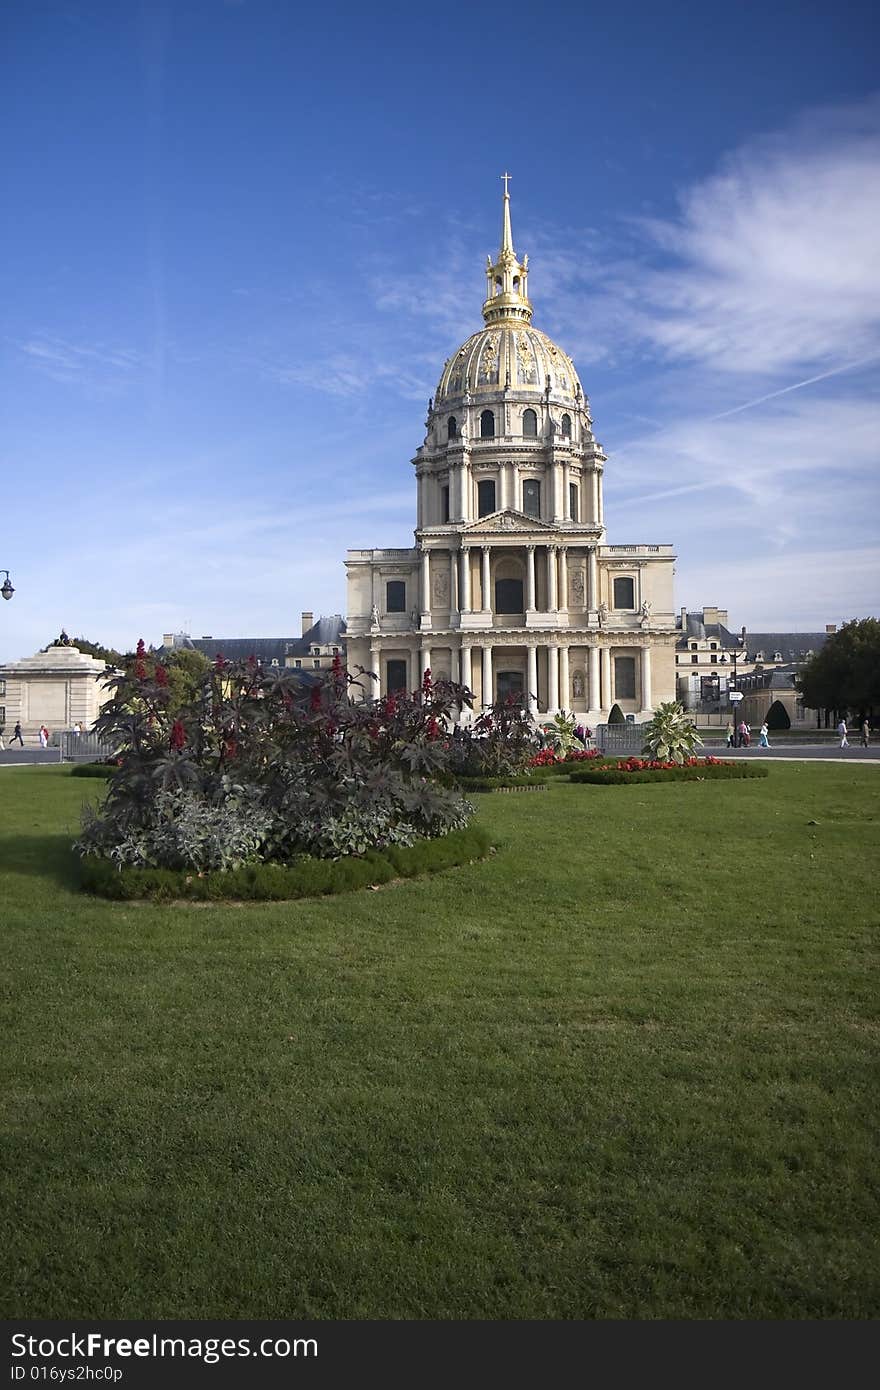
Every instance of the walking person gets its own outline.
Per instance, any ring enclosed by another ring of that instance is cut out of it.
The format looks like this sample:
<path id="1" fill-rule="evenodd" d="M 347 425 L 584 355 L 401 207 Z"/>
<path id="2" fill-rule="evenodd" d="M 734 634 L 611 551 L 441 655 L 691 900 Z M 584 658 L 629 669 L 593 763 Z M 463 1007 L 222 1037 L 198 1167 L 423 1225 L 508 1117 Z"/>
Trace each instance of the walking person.
<path id="1" fill-rule="evenodd" d="M 728 749 L 734 746 L 734 727 L 731 721 L 729 720 L 726 727 L 726 745 Z"/>
<path id="2" fill-rule="evenodd" d="M 759 747 L 770 748 L 768 737 L 769 729 L 766 719 L 762 724 L 760 731 Z"/>
<path id="3" fill-rule="evenodd" d="M 837 732 L 840 737 L 840 748 L 842 749 L 849 746 L 847 737 L 848 731 L 845 718 L 842 718 L 837 727 Z"/>
<path id="4" fill-rule="evenodd" d="M 21 725 L 18 720 L 15 725 L 13 735 L 10 741 L 10 748 L 17 739 L 22 748 L 24 746 Z"/>
<path id="5" fill-rule="evenodd" d="M 750 728 L 744 719 L 739 726 L 740 744 L 744 747 L 750 747 Z"/>
<path id="6" fill-rule="evenodd" d="M 47 748 L 49 735 L 48 730 L 45 725 L 41 725 L 39 729 L 39 740 L 41 749 Z"/>
<path id="7" fill-rule="evenodd" d="M 866 717 L 862 722 L 860 730 L 861 738 L 861 743 L 864 748 L 869 748 L 870 732 L 869 720 Z"/>

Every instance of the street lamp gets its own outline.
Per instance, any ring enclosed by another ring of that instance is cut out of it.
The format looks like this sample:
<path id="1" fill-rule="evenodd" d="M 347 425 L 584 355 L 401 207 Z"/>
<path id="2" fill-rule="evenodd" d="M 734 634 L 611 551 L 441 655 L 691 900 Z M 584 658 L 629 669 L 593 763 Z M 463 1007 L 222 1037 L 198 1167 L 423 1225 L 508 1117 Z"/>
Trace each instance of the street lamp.
<path id="1" fill-rule="evenodd" d="M 0 589 L 0 593 L 5 600 L 10 600 L 15 591 L 9 577 L 9 570 L 0 570 L 5 575 L 5 579 Z"/>
<path id="2" fill-rule="evenodd" d="M 737 683 L 736 675 L 737 657 L 737 649 L 733 648 L 730 658 L 733 668 L 732 676 L 728 677 L 728 699 L 731 706 L 733 727 L 733 746 L 738 748 L 740 740 L 737 724 L 737 706 L 744 696 L 736 687 Z M 722 655 L 721 662 L 726 663 L 727 659 L 726 655 Z"/>

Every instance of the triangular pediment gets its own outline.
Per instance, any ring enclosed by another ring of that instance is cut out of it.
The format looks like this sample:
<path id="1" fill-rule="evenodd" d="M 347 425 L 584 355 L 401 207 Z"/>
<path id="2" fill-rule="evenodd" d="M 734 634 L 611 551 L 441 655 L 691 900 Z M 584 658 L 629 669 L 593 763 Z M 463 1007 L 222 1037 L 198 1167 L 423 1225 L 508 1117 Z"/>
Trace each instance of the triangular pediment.
<path id="1" fill-rule="evenodd" d="M 465 525 L 462 529 L 464 534 L 508 534 L 544 532 L 555 533 L 557 528 L 546 522 L 513 509 L 504 509 L 479 518 Z"/>

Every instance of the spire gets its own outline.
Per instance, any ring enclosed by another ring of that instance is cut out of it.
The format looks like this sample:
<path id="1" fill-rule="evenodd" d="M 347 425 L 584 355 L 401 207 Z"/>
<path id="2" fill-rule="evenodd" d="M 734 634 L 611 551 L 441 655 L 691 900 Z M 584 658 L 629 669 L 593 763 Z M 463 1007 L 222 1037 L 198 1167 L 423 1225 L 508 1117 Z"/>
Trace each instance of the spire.
<path id="1" fill-rule="evenodd" d="M 527 295 L 528 255 L 519 263 L 513 245 L 510 211 L 510 197 L 508 185 L 511 175 L 505 172 L 501 177 L 504 184 L 501 243 L 497 261 L 493 264 L 491 257 L 487 257 L 487 297 L 483 306 L 483 318 L 488 325 L 504 322 L 530 323 L 532 310 Z"/>
<path id="2" fill-rule="evenodd" d="M 504 183 L 502 233 L 499 261 L 507 254 L 515 257 L 512 235 L 510 215 L 510 198 L 508 184 L 511 175 L 505 172 L 501 177 Z"/>

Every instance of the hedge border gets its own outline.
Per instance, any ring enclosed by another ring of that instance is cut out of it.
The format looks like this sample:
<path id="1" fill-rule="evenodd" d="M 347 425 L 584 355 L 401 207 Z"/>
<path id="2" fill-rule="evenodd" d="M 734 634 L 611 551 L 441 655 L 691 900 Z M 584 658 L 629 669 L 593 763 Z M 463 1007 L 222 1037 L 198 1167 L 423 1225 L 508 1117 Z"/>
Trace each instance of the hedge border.
<path id="1" fill-rule="evenodd" d="M 628 772 L 613 766 L 587 769 L 570 774 L 570 781 L 574 783 L 598 785 L 621 785 L 666 782 L 721 780 L 736 780 L 767 777 L 769 771 L 766 767 L 748 763 L 738 763 L 731 766 L 719 766 L 681 767 L 670 769 L 643 770 Z"/>
<path id="2" fill-rule="evenodd" d="M 71 768 L 70 775 L 74 777 L 91 778 L 110 778 L 117 769 L 116 764 L 93 763 L 78 763 Z"/>
<path id="3" fill-rule="evenodd" d="M 191 871 L 132 867 L 116 868 L 110 861 L 89 855 L 81 860 L 80 885 L 83 891 L 120 902 L 146 899 L 156 902 L 190 901 L 197 902 L 286 901 L 352 891 L 454 867 L 487 857 L 493 845 L 489 833 L 480 827 L 469 827 L 435 839 L 422 840 L 411 846 L 392 846 L 383 851 L 333 861 L 305 857 L 291 864 L 257 863 L 226 871 L 212 871 L 200 875 Z"/>
<path id="4" fill-rule="evenodd" d="M 479 793 L 506 790 L 546 790 L 546 769 L 536 769 L 534 774 L 530 773 L 509 776 L 489 777 L 459 777 L 455 779 L 457 785 L 462 791 Z"/>

